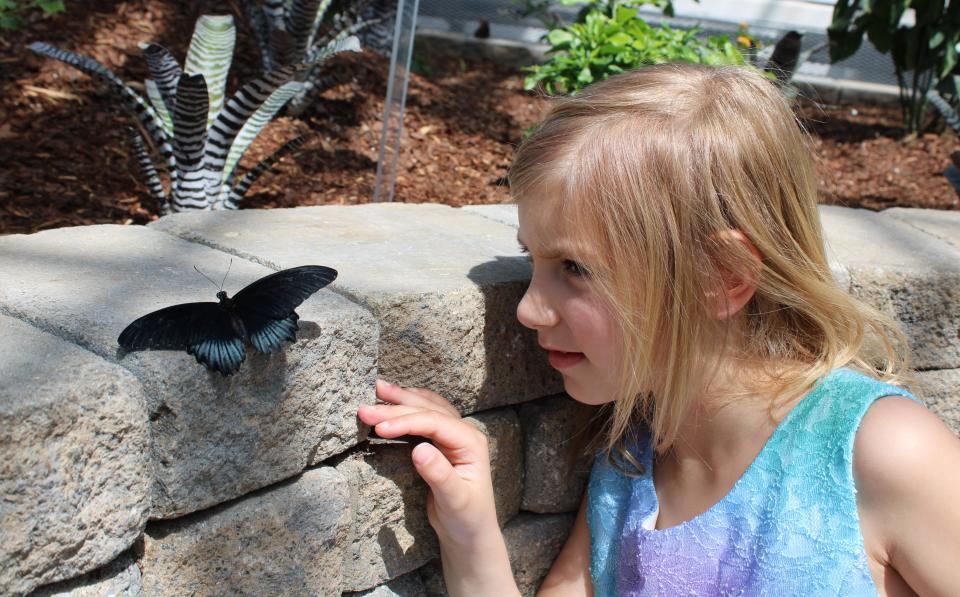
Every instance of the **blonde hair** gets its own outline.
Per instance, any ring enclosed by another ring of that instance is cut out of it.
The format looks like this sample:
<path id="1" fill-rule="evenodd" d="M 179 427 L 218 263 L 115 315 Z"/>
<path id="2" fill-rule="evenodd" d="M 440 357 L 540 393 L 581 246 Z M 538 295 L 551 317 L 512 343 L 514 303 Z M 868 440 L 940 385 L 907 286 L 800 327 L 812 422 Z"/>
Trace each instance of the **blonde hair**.
<path id="1" fill-rule="evenodd" d="M 549 194 L 559 199 L 559 209 L 572 240 L 592 259 L 586 263 L 591 278 L 616 318 L 624 346 L 619 386 L 605 440 L 607 450 L 629 456 L 626 447 L 637 438 L 637 423 L 646 424 L 660 453 L 675 443 L 682 420 L 721 361 L 755 368 L 773 405 L 799 397 L 834 367 L 853 366 L 896 384 L 906 367 L 906 342 L 895 322 L 850 296 L 835 283 L 828 264 L 816 204 L 815 164 L 804 133 L 787 102 L 770 82 L 749 68 L 673 64 L 644 67 L 589 86 L 575 96 L 558 99 L 533 134 L 520 147 L 509 174 L 511 193 L 519 203 Z M 716 318 L 710 301 L 730 273 L 758 281 L 755 295 L 732 322 Z M 730 240 L 732 229 L 742 232 L 763 255 L 758 261 L 744 243 Z M 871 337 L 882 350 L 869 349 Z"/>

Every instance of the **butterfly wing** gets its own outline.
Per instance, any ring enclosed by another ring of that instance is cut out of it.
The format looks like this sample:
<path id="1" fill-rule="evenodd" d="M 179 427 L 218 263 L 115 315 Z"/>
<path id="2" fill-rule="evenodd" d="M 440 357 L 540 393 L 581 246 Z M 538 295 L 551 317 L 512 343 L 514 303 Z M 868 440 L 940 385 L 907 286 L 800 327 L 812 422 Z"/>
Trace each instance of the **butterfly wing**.
<path id="1" fill-rule="evenodd" d="M 139 318 L 126 327 L 117 339 L 120 346 L 126 350 L 158 349 L 183 350 L 195 357 L 199 363 L 226 376 L 236 371 L 245 359 L 241 322 L 236 322 L 229 312 L 214 302 L 200 302 L 176 305 L 155 311 Z"/>
<path id="2" fill-rule="evenodd" d="M 233 297 L 233 303 L 243 309 L 253 311 L 274 319 L 286 318 L 297 307 L 310 296 L 333 281 L 337 275 L 336 270 L 322 266 L 302 266 L 279 271 L 264 277 L 252 283 L 241 290 Z"/>
<path id="3" fill-rule="evenodd" d="M 176 305 L 155 311 L 141 317 L 130 324 L 123 330 L 118 339 L 120 346 L 126 350 L 158 349 L 181 350 L 217 334 L 217 329 L 224 327 L 223 311 L 216 302 L 199 302 Z M 225 325 L 230 329 L 229 315 Z"/>
<path id="4" fill-rule="evenodd" d="M 283 341 L 295 341 L 298 317 L 294 310 L 310 296 L 333 281 L 337 275 L 336 270 L 322 266 L 302 266 L 284 270 L 271 274 L 252 283 L 240 291 L 233 297 L 232 301 L 242 319 L 251 343 L 258 352 L 268 353 L 279 349 Z"/>

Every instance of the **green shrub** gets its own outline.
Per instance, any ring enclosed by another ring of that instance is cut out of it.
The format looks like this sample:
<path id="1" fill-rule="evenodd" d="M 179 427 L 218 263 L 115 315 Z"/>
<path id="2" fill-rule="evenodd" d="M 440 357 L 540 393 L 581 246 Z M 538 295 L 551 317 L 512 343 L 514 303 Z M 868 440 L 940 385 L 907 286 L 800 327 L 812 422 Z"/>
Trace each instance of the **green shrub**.
<path id="1" fill-rule="evenodd" d="M 594 0 L 583 17 L 583 21 L 552 29 L 546 36 L 552 56 L 545 64 L 526 68 L 531 74 L 525 78 L 525 89 L 531 89 L 541 84 L 548 94 L 574 93 L 593 82 L 605 79 L 615 74 L 645 65 L 678 62 L 719 65 L 724 64 L 745 65 L 745 59 L 735 41 L 724 35 L 703 37 L 699 28 L 684 30 L 672 28 L 665 24 L 652 26 L 638 16 L 638 8 L 615 2 Z"/>
<path id="2" fill-rule="evenodd" d="M 960 1 L 930 0 L 838 0 L 833 12 L 833 20 L 828 29 L 831 62 L 835 62 L 853 55 L 859 47 L 865 35 L 877 50 L 891 55 L 899 85 L 905 126 L 912 133 L 919 131 L 923 122 L 928 92 L 933 88 L 952 99 L 954 106 L 960 93 L 960 73 L 957 69 L 957 45 L 960 40 Z M 909 8 L 914 12 L 913 25 L 904 17 Z"/>
<path id="3" fill-rule="evenodd" d="M 34 10 L 38 9 L 48 14 L 57 12 L 61 12 L 65 10 L 65 5 L 63 0 L 28 0 L 24 3 L 17 0 L 0 0 L 0 29 L 16 29 L 20 23 L 20 15 L 27 10 Z"/>

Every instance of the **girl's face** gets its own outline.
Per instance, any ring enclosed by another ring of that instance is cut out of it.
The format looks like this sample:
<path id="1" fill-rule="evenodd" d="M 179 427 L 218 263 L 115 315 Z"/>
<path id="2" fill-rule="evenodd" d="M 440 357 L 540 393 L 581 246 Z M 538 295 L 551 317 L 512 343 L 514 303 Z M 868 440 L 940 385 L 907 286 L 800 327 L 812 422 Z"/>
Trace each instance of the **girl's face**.
<path id="1" fill-rule="evenodd" d="M 535 197 L 520 202 L 518 240 L 529 255 L 533 266 L 532 280 L 517 309 L 518 320 L 525 326 L 537 331 L 540 346 L 547 350 L 550 364 L 562 374 L 566 392 L 579 402 L 596 405 L 610 402 L 616 398 L 616 371 L 621 361 L 621 343 L 610 311 L 602 300 L 590 277 L 590 255 L 582 256 L 582 263 L 573 256 L 571 239 L 567 237 L 558 214 L 557 201 L 546 197 Z"/>

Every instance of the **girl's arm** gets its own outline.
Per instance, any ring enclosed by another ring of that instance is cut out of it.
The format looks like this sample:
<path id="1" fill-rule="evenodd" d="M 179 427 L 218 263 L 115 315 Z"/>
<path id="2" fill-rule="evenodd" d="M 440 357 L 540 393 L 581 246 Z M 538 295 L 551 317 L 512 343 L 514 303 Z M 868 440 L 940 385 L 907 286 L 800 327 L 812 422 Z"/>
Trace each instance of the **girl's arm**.
<path id="1" fill-rule="evenodd" d="M 854 448 L 854 467 L 862 531 L 869 556 L 884 567 L 882 592 L 892 595 L 904 592 L 903 581 L 915 592 L 924 595 L 956 595 L 960 582 L 960 441 L 933 413 L 907 398 L 888 397 L 877 401 L 869 409 L 856 436 Z"/>
<path id="2" fill-rule="evenodd" d="M 589 568 L 590 544 L 588 527 L 586 517 L 586 495 L 584 495 L 578 514 L 570 535 L 567 541 L 543 582 L 536 597 L 593 597 L 593 591 Z"/>
<path id="3" fill-rule="evenodd" d="M 409 434 L 426 437 L 433 442 L 418 444 L 411 453 L 415 468 L 431 489 L 427 507 L 428 518 L 440 541 L 441 558 L 447 590 L 450 595 L 511 597 L 519 594 L 511 569 L 504 540 L 497 521 L 486 437 L 476 427 L 461 419 L 457 410 L 438 394 L 422 389 L 408 389 L 378 381 L 376 389 L 378 398 L 389 404 L 360 407 L 358 415 L 363 422 L 374 426 L 378 435 L 385 438 L 393 438 Z"/>

